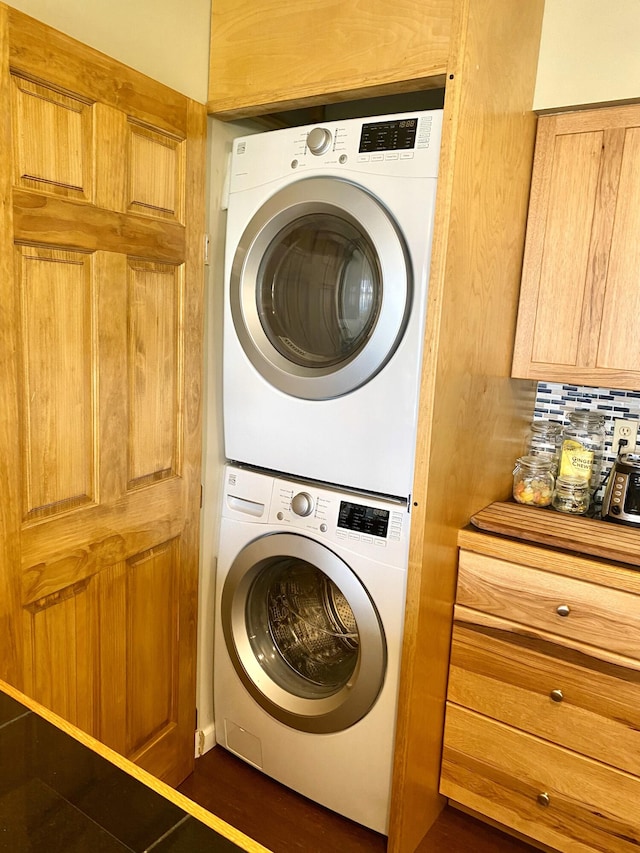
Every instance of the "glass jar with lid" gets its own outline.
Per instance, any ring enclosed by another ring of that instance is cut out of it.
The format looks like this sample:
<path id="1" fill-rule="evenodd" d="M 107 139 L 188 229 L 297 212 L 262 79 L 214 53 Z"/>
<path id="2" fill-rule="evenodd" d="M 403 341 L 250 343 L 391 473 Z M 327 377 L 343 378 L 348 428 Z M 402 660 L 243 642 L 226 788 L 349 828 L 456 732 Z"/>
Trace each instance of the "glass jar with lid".
<path id="1" fill-rule="evenodd" d="M 560 466 L 559 472 L 561 476 L 569 476 L 578 477 L 587 481 L 592 495 L 600 484 L 600 476 L 602 467 L 605 437 L 605 419 L 603 413 L 582 409 L 576 409 L 568 414 L 568 422 L 563 429 L 562 436 Z"/>
<path id="2" fill-rule="evenodd" d="M 529 454 L 550 453 L 556 459 L 556 468 L 559 463 L 560 455 L 560 448 L 562 429 L 562 425 L 559 421 L 543 420 L 534 420 L 530 426 L 527 442 L 526 453 Z"/>
<path id="3" fill-rule="evenodd" d="M 554 468 L 555 460 L 553 455 L 549 453 L 540 453 L 536 454 L 529 454 L 519 457 L 516 461 L 513 473 L 513 497 L 519 503 L 539 507 L 549 506 L 551 503 L 555 480 L 554 475 Z"/>
<path id="4" fill-rule="evenodd" d="M 588 512 L 591 501 L 589 482 L 581 477 L 566 475 L 567 476 L 559 475 L 556 480 L 555 486 L 552 497 L 552 507 L 558 511 L 577 515 L 582 515 Z"/>

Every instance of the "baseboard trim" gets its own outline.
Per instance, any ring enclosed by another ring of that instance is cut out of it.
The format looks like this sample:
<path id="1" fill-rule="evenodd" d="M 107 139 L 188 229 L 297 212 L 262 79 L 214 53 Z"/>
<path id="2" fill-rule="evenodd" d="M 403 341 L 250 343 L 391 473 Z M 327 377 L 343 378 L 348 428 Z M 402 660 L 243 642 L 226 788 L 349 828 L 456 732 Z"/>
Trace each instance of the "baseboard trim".
<path id="1" fill-rule="evenodd" d="M 195 733 L 195 757 L 199 758 L 215 746 L 216 742 L 215 735 L 215 727 L 213 722 L 203 729 L 197 729 Z"/>

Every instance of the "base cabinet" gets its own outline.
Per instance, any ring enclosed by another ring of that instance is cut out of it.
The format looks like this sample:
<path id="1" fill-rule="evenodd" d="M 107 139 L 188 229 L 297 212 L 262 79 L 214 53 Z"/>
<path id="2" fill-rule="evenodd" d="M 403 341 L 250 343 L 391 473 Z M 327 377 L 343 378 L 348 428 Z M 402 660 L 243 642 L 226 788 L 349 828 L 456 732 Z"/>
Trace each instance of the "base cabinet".
<path id="1" fill-rule="evenodd" d="M 494 556 L 506 550 L 493 536 L 465 534 L 477 550 L 461 549 L 448 692 L 440 791 L 452 801 L 558 851 L 605 851 L 609 853 L 637 852 L 640 842 L 640 651 L 640 574 L 633 570 L 564 554 L 560 573 L 553 572 L 555 551 L 509 543 L 509 560 Z M 591 565 L 598 565 L 597 582 L 588 579 Z"/>
<path id="2" fill-rule="evenodd" d="M 640 779 L 457 705 L 451 705 L 447 708 L 442 793 L 522 833 L 562 851 L 607 851 L 611 853 L 636 850 L 640 836 L 640 822 L 636 805 L 640 800 Z"/>

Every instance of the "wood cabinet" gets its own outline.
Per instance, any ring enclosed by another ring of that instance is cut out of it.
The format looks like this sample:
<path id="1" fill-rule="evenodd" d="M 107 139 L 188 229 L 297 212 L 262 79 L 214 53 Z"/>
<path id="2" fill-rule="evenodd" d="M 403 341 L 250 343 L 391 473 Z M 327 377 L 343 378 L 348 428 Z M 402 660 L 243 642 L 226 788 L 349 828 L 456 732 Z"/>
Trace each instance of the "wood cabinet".
<path id="1" fill-rule="evenodd" d="M 447 707 L 440 791 L 455 802 L 554 849 L 624 853 L 635 850 L 640 842 L 640 816 L 635 806 L 640 796 L 640 573 L 620 566 L 558 552 L 466 531 L 462 535 Z"/>
<path id="2" fill-rule="evenodd" d="M 208 109 L 211 114 L 224 119 L 244 117 L 303 106 L 443 86 L 448 62 L 453 0 L 400 0 L 392 4 L 382 0 L 370 0 L 365 4 L 350 1 L 338 4 L 328 0 L 283 2 L 279 0 L 215 0 L 212 7 L 209 92 Z"/>
<path id="3" fill-rule="evenodd" d="M 640 352 L 637 343 L 640 333 L 640 242 L 637 237 L 640 225 L 640 104 L 543 116 L 539 118 L 512 376 L 636 390 L 640 389 Z"/>
<path id="4" fill-rule="evenodd" d="M 532 108 L 544 0 L 445 0 L 335 5 L 221 0 L 213 4 L 210 111 L 221 118 L 266 114 L 274 109 L 352 99 L 393 91 L 414 91 L 445 84 L 442 144 L 431 261 L 414 482 L 411 500 L 411 539 L 407 585 L 407 600 L 388 845 L 389 853 L 410 853 L 415 850 L 447 801 L 439 793 L 440 761 L 457 560 L 457 531 L 475 511 L 510 493 L 512 464 L 534 410 L 536 382 L 510 379 L 536 121 Z"/>

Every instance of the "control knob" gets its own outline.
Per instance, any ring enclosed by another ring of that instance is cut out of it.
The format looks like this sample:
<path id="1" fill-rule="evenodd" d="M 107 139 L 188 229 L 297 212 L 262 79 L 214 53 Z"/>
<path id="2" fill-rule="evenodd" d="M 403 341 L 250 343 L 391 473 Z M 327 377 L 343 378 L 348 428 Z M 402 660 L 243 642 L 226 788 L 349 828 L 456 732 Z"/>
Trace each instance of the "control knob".
<path id="1" fill-rule="evenodd" d="M 314 502 L 312 496 L 306 492 L 299 492 L 291 499 L 291 510 L 297 515 L 303 517 L 309 516 L 312 512 L 314 508 Z"/>
<path id="2" fill-rule="evenodd" d="M 320 127 L 316 127 L 309 132 L 307 136 L 307 147 L 312 154 L 317 156 L 326 152 L 331 144 L 332 137 L 331 133 L 328 129 Z"/>

